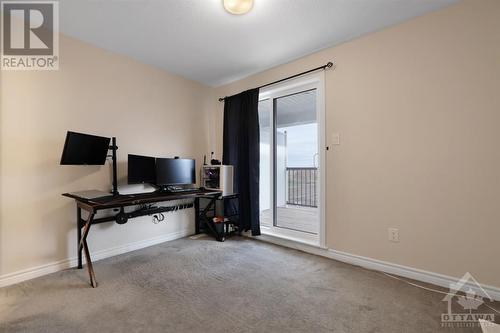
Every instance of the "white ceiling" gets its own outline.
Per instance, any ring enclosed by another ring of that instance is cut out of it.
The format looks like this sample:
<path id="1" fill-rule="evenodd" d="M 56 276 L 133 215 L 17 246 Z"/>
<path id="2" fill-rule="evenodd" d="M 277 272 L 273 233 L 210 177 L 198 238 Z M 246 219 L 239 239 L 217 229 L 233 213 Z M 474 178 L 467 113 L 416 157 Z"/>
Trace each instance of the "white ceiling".
<path id="1" fill-rule="evenodd" d="M 108 50 L 127 55 L 140 61 L 160 67 L 170 72 L 213 86 L 225 84 L 353 38 L 437 9 L 456 2 L 456 0 L 256 0 L 252 12 L 242 16 L 234 16 L 224 11 L 221 0 L 61 0 L 60 5 L 60 31 L 64 33 Z"/>
<path id="2" fill-rule="evenodd" d="M 316 90 L 311 90 L 277 98 L 277 111 L 276 124 L 277 128 L 284 128 L 292 126 L 315 123 L 317 122 L 316 115 Z M 272 110 L 271 103 L 268 103 L 269 100 L 259 101 L 259 121 L 261 129 L 270 127 L 270 115 Z"/>

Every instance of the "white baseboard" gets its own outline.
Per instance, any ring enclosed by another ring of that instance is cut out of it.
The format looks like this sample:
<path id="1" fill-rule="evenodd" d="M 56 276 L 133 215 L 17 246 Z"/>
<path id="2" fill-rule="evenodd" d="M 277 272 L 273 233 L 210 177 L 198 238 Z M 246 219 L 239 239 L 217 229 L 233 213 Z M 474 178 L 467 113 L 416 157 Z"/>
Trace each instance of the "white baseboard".
<path id="1" fill-rule="evenodd" d="M 0 288 L 45 275 L 73 267 L 77 267 L 77 256 L 43 265 L 15 272 L 0 276 Z M 174 232 L 144 240 L 137 241 L 111 248 L 92 252 L 91 254 L 93 262 L 121 254 L 137 250 L 165 242 L 188 236 L 193 232 L 185 228 L 185 230 Z"/>
<path id="2" fill-rule="evenodd" d="M 328 249 L 328 257 L 340 261 L 372 270 L 380 271 L 391 274 L 443 287 L 449 289 L 451 284 L 455 284 L 460 281 L 460 277 L 454 277 L 401 265 L 375 259 L 351 254 L 345 252 Z M 500 301 L 500 288 L 483 284 L 477 285 L 471 282 L 465 284 L 468 290 L 469 287 L 479 295 L 488 296 L 495 300 Z M 488 295 L 483 295 L 485 291 Z"/>
<path id="3" fill-rule="evenodd" d="M 252 238 L 272 243 L 278 245 L 291 248 L 305 252 L 325 257 L 353 265 L 362 267 L 368 269 L 383 272 L 394 275 L 443 287 L 448 289 L 450 285 L 459 282 L 460 278 L 440 274 L 375 259 L 352 254 L 340 251 L 315 247 L 267 235 L 257 236 Z M 488 296 L 497 301 L 500 301 L 500 288 L 482 284 L 478 285 L 469 282 L 464 285 L 472 289 L 479 295 Z"/>

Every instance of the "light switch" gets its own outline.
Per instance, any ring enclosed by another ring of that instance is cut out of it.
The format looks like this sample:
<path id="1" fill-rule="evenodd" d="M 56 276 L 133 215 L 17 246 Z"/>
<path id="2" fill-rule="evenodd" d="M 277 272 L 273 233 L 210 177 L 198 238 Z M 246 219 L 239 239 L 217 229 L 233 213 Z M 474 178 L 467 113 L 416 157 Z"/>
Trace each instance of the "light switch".
<path id="1" fill-rule="evenodd" d="M 331 141 L 332 145 L 340 145 L 340 134 L 338 133 L 332 133 L 332 140 L 331 138 L 332 142 Z"/>

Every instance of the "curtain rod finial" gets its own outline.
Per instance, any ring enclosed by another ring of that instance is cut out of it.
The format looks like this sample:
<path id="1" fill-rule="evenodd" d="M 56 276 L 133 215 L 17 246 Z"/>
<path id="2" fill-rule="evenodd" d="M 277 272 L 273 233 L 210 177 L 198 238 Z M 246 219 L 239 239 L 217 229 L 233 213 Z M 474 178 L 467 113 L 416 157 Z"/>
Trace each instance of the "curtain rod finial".
<path id="1" fill-rule="evenodd" d="M 224 98 L 220 98 L 218 99 L 220 103 L 221 102 L 225 100 L 225 96 Z"/>
<path id="2" fill-rule="evenodd" d="M 326 65 L 327 68 L 332 68 L 334 64 L 332 63 L 334 62 L 328 62 Z"/>

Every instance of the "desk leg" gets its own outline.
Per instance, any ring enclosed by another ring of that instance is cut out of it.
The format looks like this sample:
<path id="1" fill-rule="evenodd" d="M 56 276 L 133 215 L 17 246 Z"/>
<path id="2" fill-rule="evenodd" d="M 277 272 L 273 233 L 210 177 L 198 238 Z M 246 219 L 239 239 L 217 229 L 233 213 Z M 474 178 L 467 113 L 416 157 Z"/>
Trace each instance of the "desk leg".
<path id="1" fill-rule="evenodd" d="M 198 198 L 195 198 L 194 207 L 195 205 L 195 234 L 199 234 L 200 232 L 200 206 L 200 198 L 196 197 Z"/>
<path id="2" fill-rule="evenodd" d="M 83 234 L 79 244 L 79 249 L 80 253 L 83 247 L 83 249 L 85 254 L 88 272 L 89 273 L 90 283 L 93 288 L 97 287 L 97 281 L 96 281 L 92 263 L 89 251 L 87 242 L 86 240 L 93 220 L 94 214 L 95 213 L 89 213 L 89 215 L 85 224 L 83 228 Z"/>
<path id="3" fill-rule="evenodd" d="M 79 207 L 77 207 L 77 215 L 76 213 L 77 219 L 77 243 L 78 263 L 78 269 L 82 269 L 83 268 L 82 263 L 82 251 L 80 247 L 81 237 L 81 208 Z"/>

